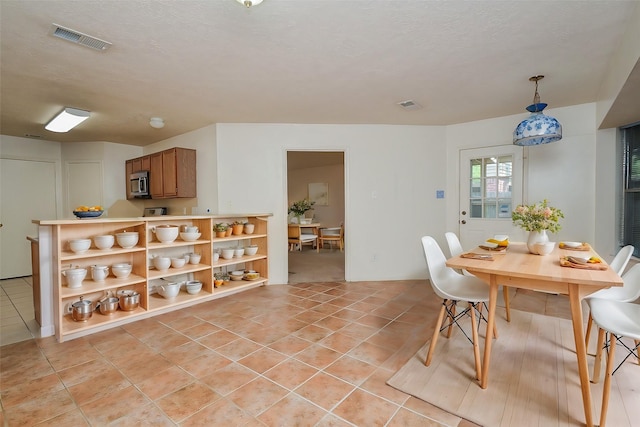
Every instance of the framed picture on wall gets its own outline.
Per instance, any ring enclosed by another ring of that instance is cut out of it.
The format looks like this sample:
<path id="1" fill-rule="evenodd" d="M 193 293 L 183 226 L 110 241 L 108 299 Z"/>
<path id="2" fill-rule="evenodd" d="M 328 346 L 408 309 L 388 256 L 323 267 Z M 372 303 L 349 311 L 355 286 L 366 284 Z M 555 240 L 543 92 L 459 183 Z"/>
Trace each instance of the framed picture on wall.
<path id="1" fill-rule="evenodd" d="M 327 206 L 329 201 L 328 194 L 328 183 L 308 183 L 308 192 L 309 200 L 315 202 L 315 205 L 322 206 Z"/>

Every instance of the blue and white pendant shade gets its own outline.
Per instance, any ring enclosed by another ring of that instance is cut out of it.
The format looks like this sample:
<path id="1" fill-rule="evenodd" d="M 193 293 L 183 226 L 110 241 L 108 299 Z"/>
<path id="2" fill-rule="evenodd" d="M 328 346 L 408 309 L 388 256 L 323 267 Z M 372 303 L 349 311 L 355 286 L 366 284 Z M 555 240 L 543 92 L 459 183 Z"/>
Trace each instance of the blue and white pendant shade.
<path id="1" fill-rule="evenodd" d="M 543 110 L 547 107 L 547 103 L 540 103 L 540 98 L 538 92 L 538 81 L 545 76 L 535 76 L 528 79 L 535 82 L 536 86 L 534 97 L 534 103 L 525 108 L 532 114 L 521 122 L 514 131 L 513 136 L 513 144 L 520 146 L 532 146 L 545 144 L 560 140 L 562 137 L 562 126 L 555 118 L 543 114 Z"/>

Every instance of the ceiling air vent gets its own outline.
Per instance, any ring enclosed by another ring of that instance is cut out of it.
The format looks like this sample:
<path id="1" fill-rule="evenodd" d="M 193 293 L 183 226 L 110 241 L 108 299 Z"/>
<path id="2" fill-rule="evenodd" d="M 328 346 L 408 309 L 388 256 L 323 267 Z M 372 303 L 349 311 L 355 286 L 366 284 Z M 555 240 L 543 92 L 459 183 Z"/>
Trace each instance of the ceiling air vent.
<path id="1" fill-rule="evenodd" d="M 406 100 L 404 101 L 398 102 L 397 105 L 398 105 L 405 110 L 417 110 L 422 108 L 422 106 L 412 100 Z"/>
<path id="2" fill-rule="evenodd" d="M 56 37 L 97 50 L 103 51 L 109 48 L 112 44 L 112 43 L 93 37 L 71 29 L 60 26 L 54 23 L 51 28 L 50 34 Z"/>

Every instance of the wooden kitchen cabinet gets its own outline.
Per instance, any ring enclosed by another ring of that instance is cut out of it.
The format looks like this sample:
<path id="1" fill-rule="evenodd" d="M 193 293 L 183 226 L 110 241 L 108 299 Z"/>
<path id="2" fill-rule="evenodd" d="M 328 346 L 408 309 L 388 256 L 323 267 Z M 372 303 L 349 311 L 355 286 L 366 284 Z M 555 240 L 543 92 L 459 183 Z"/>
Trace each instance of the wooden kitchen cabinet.
<path id="1" fill-rule="evenodd" d="M 176 147 L 156 153 L 150 155 L 150 192 L 152 198 L 193 198 L 197 196 L 196 185 L 196 150 Z"/>
<path id="2" fill-rule="evenodd" d="M 131 160 L 132 164 L 132 172 L 147 171 L 151 170 L 150 169 L 150 156 L 144 156 L 139 158 L 133 159 Z"/>
<path id="3" fill-rule="evenodd" d="M 135 172 L 144 171 L 149 171 L 150 169 L 151 160 L 149 155 L 133 159 L 127 160 L 125 164 L 125 173 L 126 195 L 127 199 L 133 199 L 135 198 L 131 195 L 131 191 L 129 183 L 130 175 Z"/>

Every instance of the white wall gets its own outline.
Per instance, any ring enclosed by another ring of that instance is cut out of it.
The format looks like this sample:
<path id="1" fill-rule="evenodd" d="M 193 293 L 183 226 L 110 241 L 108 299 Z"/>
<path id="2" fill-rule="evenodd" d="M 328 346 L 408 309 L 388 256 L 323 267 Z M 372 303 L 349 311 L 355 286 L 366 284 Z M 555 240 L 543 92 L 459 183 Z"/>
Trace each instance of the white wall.
<path id="1" fill-rule="evenodd" d="M 117 216 L 120 209 L 114 206 L 123 202 L 126 198 L 125 161 L 142 155 L 142 147 L 106 142 L 84 142 L 80 143 L 62 143 L 63 171 L 63 182 L 67 179 L 65 165 L 69 162 L 96 162 L 103 170 L 96 170 L 96 174 L 101 173 L 102 199 L 99 203 L 106 209 L 106 216 Z M 65 197 L 65 209 L 63 217 L 68 218 L 73 218 L 72 210 L 74 206 L 68 202 L 69 198 L 73 199 L 72 195 L 67 194 L 68 183 L 63 186 Z M 140 204 L 129 211 L 130 216 L 140 215 L 142 211 L 142 205 Z M 82 204 L 94 204 L 88 201 Z M 112 208 L 116 212 L 111 212 Z"/>
<path id="2" fill-rule="evenodd" d="M 425 267 L 420 245 L 420 237 L 425 234 L 444 234 L 445 204 L 435 198 L 435 191 L 446 185 L 446 165 L 444 161 L 446 153 L 445 129 L 440 127 L 357 125 L 223 124 L 219 124 L 217 133 L 218 155 L 220 159 L 233 159 L 241 153 L 248 153 L 256 161 L 239 172 L 235 162 L 218 162 L 219 200 L 220 213 L 246 212 L 273 212 L 269 225 L 272 234 L 269 243 L 270 265 L 270 283 L 287 283 L 287 266 L 286 220 L 287 216 L 286 150 L 326 150 L 345 151 L 345 173 L 346 281 L 404 279 L 425 277 Z"/>

